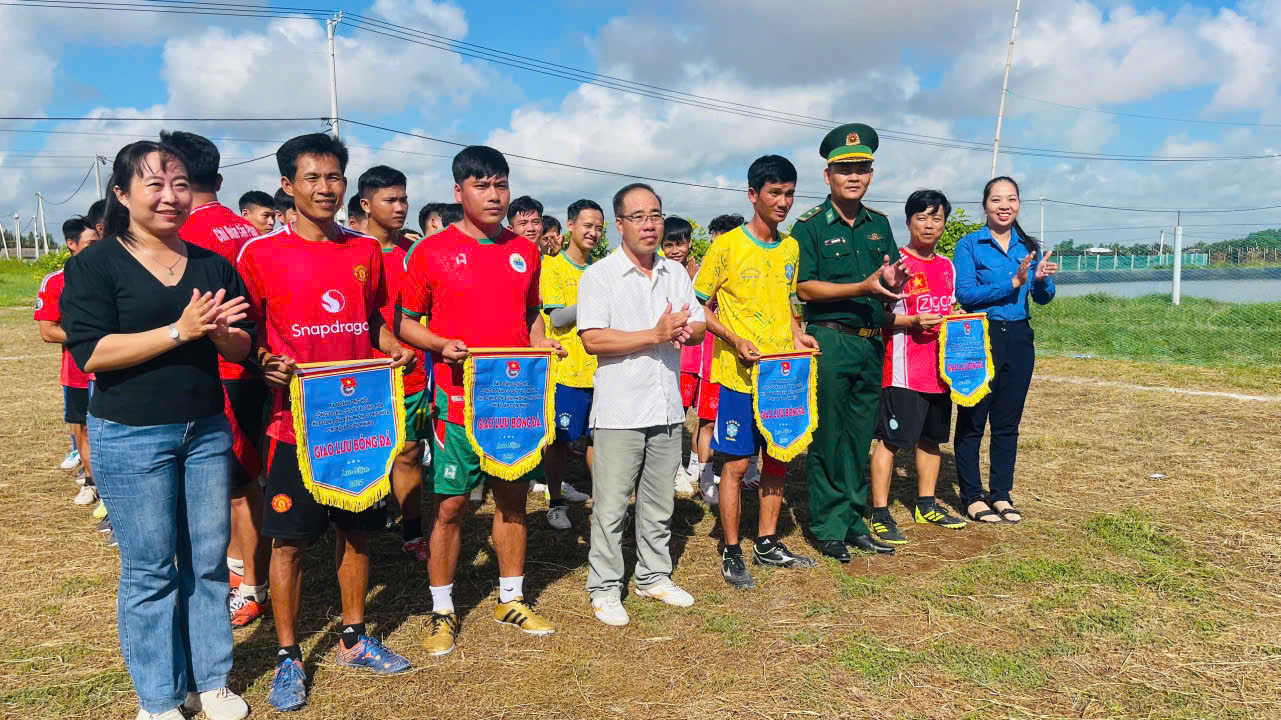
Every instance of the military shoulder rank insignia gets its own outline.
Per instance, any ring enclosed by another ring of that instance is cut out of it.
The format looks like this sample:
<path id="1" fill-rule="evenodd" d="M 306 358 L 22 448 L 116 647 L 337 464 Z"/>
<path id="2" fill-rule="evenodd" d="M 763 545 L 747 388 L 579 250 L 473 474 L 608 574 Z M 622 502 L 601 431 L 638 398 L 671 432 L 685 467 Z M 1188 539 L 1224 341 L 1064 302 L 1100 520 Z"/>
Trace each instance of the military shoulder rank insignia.
<path id="1" fill-rule="evenodd" d="M 804 213 L 798 218 L 798 222 L 804 222 L 815 216 L 822 208 L 821 204 L 812 208 Z"/>
<path id="2" fill-rule="evenodd" d="M 863 205 L 870 212 L 879 215 L 883 217 L 889 217 L 885 213 L 876 209 Z"/>

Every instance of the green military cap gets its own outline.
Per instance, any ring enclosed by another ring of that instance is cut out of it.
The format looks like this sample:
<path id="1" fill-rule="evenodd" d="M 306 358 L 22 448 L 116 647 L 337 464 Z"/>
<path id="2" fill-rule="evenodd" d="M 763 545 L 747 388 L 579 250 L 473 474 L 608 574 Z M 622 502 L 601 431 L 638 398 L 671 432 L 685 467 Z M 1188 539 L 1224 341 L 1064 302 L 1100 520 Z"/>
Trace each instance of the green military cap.
<path id="1" fill-rule="evenodd" d="M 875 152 L 879 146 L 879 138 L 875 130 L 866 124 L 852 123 L 840 126 L 831 131 L 824 137 L 819 149 L 820 154 L 828 163 L 843 162 L 872 161 Z"/>

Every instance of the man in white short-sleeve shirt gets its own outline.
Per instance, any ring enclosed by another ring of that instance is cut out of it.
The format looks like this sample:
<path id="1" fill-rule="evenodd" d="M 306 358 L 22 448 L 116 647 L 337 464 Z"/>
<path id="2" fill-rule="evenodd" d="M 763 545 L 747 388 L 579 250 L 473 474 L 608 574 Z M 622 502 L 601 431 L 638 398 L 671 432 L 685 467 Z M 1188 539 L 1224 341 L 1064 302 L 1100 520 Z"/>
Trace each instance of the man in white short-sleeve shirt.
<path id="1" fill-rule="evenodd" d="M 595 394 L 590 420 L 594 438 L 593 503 L 588 589 L 596 618 L 609 625 L 626 625 L 629 619 L 620 601 L 624 572 L 622 541 L 625 516 L 632 488 L 636 487 L 637 594 L 680 607 L 692 606 L 694 598 L 671 580 L 672 564 L 669 548 L 674 500 L 672 478 L 680 462 L 684 410 L 679 389 L 680 345 L 699 345 L 705 334 L 704 312 L 694 293 L 690 277 L 683 267 L 656 254 L 663 231 L 661 200 L 648 185 L 638 183 L 626 186 L 613 197 L 613 208 L 623 247 L 587 268 L 580 281 L 578 295 L 578 329 L 587 352 L 598 356 L 593 382 Z"/>

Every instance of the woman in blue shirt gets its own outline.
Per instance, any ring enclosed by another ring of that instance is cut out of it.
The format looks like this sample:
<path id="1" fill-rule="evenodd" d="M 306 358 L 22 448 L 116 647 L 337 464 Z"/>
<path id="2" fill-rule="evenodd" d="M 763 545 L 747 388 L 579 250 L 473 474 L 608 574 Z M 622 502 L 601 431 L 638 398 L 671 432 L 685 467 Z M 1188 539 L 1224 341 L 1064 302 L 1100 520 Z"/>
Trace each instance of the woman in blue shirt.
<path id="1" fill-rule="evenodd" d="M 955 451 L 961 496 L 967 516 L 978 522 L 1020 522 L 1022 513 L 1012 504 L 1011 496 L 1020 421 L 1034 366 L 1034 333 L 1029 324 L 1028 298 L 1044 306 L 1054 298 L 1055 288 L 1052 277 L 1058 268 L 1047 253 L 1038 263 L 1037 240 L 1023 231 L 1017 220 L 1020 204 L 1018 186 L 1011 177 L 995 177 L 984 186 L 983 200 L 987 223 L 983 228 L 960 239 L 953 255 L 957 300 L 966 312 L 987 313 L 995 374 L 989 394 L 973 407 L 959 407 L 955 436 Z M 979 452 L 984 430 L 991 423 L 989 493 L 985 498 L 979 471 Z"/>

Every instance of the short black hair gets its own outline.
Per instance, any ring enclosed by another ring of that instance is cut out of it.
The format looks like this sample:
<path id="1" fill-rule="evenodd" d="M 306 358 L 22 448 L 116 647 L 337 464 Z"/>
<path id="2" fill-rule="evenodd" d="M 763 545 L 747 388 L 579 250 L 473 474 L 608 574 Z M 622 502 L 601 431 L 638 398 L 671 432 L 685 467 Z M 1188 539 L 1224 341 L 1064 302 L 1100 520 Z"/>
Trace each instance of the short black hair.
<path id="1" fill-rule="evenodd" d="M 274 202 L 272 196 L 262 191 L 256 190 L 245 192 L 240 198 L 238 207 L 241 212 L 245 211 L 248 207 L 257 206 L 267 208 L 274 208 Z"/>
<path id="2" fill-rule="evenodd" d="M 359 219 L 364 219 L 367 215 L 361 204 L 361 195 L 357 194 L 352 196 L 349 200 L 348 205 L 348 214 L 350 218 Z"/>
<path id="3" fill-rule="evenodd" d="M 88 224 L 95 227 L 99 224 L 103 222 L 107 202 L 106 199 L 100 199 L 91 204 L 85 214 L 85 219 Z"/>
<path id="4" fill-rule="evenodd" d="M 287 210 L 296 210 L 294 198 L 287 193 L 281 188 L 275 192 L 273 200 L 273 206 L 276 211 L 283 214 Z"/>
<path id="5" fill-rule="evenodd" d="M 220 162 L 220 154 L 214 143 L 202 136 L 184 131 L 161 131 L 159 135 L 160 142 L 177 152 L 187 169 L 191 190 L 198 192 L 215 192 L 217 188 Z"/>
<path id="6" fill-rule="evenodd" d="M 509 167 L 505 158 L 500 152 L 493 148 L 481 145 L 467 146 L 455 156 L 452 163 L 452 172 L 455 182 L 460 185 L 468 178 L 507 177 L 510 173 Z"/>
<path id="7" fill-rule="evenodd" d="M 85 217 L 77 216 L 67 219 L 62 225 L 62 232 L 66 243 L 79 242 L 82 233 L 93 226 L 86 222 Z"/>
<path id="8" fill-rule="evenodd" d="M 693 234 L 693 225 L 687 220 L 677 216 L 671 216 L 664 219 L 663 228 L 663 235 L 661 239 L 660 244 L 668 242 L 690 242 Z"/>
<path id="9" fill-rule="evenodd" d="M 612 201 L 612 205 L 615 216 L 622 216 L 623 200 L 626 195 L 634 190 L 642 189 L 646 190 L 655 196 L 659 203 L 660 209 L 662 205 L 662 199 L 649 184 L 637 182 L 625 186 L 615 193 Z"/>
<path id="10" fill-rule="evenodd" d="M 376 190 L 392 187 L 407 187 L 407 179 L 404 173 L 400 171 L 385 165 L 380 165 L 369 168 L 361 175 L 358 181 L 358 197 L 369 199 Z"/>
<path id="11" fill-rule="evenodd" d="M 732 230 L 744 224 L 744 219 L 742 215 L 736 214 L 725 214 L 716 217 L 708 224 L 708 230 L 709 234 L 714 233 L 719 235 Z"/>
<path id="12" fill-rule="evenodd" d="M 562 227 L 560 221 L 553 216 L 547 215 L 543 215 L 541 218 L 542 227 L 541 232 L 545 234 L 554 228 L 558 233 L 562 231 Z"/>
<path id="13" fill-rule="evenodd" d="M 795 183 L 798 177 L 796 168 L 787 158 L 777 155 L 765 155 L 753 161 L 748 170 L 748 185 L 753 191 L 760 192 L 764 185 L 768 183 Z"/>
<path id="14" fill-rule="evenodd" d="M 571 204 L 567 210 L 567 217 L 569 222 L 575 222 L 577 217 L 583 210 L 590 209 L 600 212 L 603 219 L 603 209 L 595 202 L 588 199 L 580 199 Z"/>
<path id="15" fill-rule="evenodd" d="M 527 196 L 521 196 L 511 201 L 507 213 L 507 219 L 509 226 L 517 216 L 523 214 L 533 212 L 541 217 L 544 207 L 542 203 L 531 197 Z"/>
<path id="16" fill-rule="evenodd" d="M 418 216 L 418 221 L 420 229 L 425 233 L 427 232 L 427 226 L 430 215 L 434 213 L 441 214 L 443 220 L 443 213 L 446 203 L 432 202 L 424 205 L 420 210 Z"/>
<path id="17" fill-rule="evenodd" d="M 906 218 L 909 222 L 915 214 L 938 208 L 942 210 L 945 221 L 950 214 L 952 207 L 945 195 L 940 190 L 926 189 L 921 189 L 910 194 L 905 203 L 905 212 Z"/>
<path id="18" fill-rule="evenodd" d="M 463 208 L 461 203 L 451 203 L 444 206 L 441 212 L 442 225 L 446 227 L 462 220 L 464 216 Z"/>
<path id="19" fill-rule="evenodd" d="M 325 133 L 312 133 L 295 137 L 285 142 L 276 152 L 278 168 L 282 176 L 294 180 L 297 170 L 298 158 L 304 155 L 331 155 L 337 158 L 341 172 L 345 173 L 348 161 L 348 150 L 342 141 Z"/>

